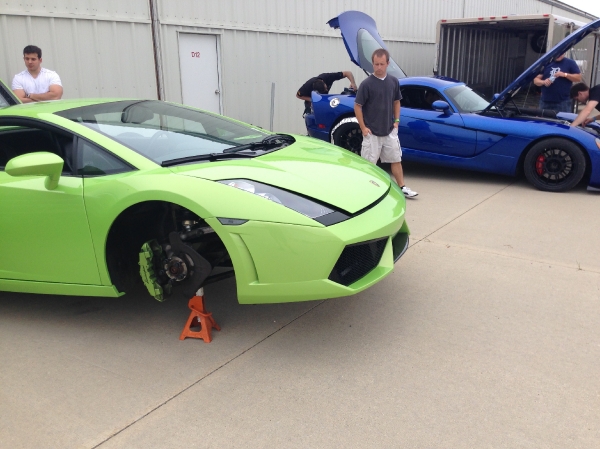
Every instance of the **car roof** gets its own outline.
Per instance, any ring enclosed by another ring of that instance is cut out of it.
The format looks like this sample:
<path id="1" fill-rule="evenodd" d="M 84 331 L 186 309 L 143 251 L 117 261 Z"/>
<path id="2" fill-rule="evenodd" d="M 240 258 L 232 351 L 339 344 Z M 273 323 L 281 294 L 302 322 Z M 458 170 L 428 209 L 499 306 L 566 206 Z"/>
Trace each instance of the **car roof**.
<path id="1" fill-rule="evenodd" d="M 448 88 L 460 85 L 464 85 L 464 83 L 436 77 L 407 77 L 399 80 L 401 86 L 411 85 L 415 85 L 434 88 L 440 91 L 442 91 Z"/>
<path id="2" fill-rule="evenodd" d="M 59 100 L 13 105 L 0 109 L 0 116 L 13 116 L 15 115 L 31 117 L 46 113 L 54 113 L 78 107 L 87 106 L 97 104 L 129 100 L 124 98 L 96 98 L 94 99 L 77 99 Z"/>

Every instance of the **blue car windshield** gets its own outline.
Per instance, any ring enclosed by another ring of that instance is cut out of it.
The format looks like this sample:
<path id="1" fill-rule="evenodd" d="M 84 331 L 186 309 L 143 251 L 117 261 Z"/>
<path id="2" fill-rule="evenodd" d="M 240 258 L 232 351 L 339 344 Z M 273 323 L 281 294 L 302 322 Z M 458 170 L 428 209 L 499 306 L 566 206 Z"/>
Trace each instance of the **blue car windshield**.
<path id="1" fill-rule="evenodd" d="M 229 148 L 261 141 L 272 133 L 221 116 L 159 101 L 133 101 L 129 100 L 85 106 L 58 112 L 56 114 L 84 125 L 101 133 L 126 146 L 159 164 L 167 160 L 219 153 Z"/>
<path id="2" fill-rule="evenodd" d="M 490 104 L 485 99 L 468 87 L 464 85 L 460 85 L 444 90 L 444 93 L 458 109 L 461 113 L 478 112 L 483 111 Z"/>
<path id="3" fill-rule="evenodd" d="M 357 34 L 357 43 L 361 68 L 373 74 L 372 55 L 375 50 L 382 48 L 380 44 L 373 37 L 366 29 L 360 29 Z M 394 60 L 390 57 L 389 65 L 386 72 L 399 79 L 407 77 L 406 75 Z"/>

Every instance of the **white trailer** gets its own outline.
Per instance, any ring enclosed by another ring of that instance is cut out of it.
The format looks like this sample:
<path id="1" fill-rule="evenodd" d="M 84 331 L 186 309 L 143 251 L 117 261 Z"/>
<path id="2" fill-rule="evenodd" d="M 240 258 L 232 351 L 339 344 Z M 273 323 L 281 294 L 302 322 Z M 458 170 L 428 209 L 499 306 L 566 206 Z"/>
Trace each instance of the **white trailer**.
<path id="1" fill-rule="evenodd" d="M 501 91 L 546 52 L 574 30 L 586 24 L 585 23 L 550 14 L 537 14 L 535 15 L 512 15 L 454 19 L 443 19 L 437 22 L 436 55 L 434 66 L 434 74 L 453 78 L 464 82 L 487 98 Z M 592 86 L 600 81 L 598 74 L 598 34 L 591 34 L 569 51 L 566 56 L 576 61 L 583 75 L 583 81 Z M 523 104 L 531 105 L 537 101 L 535 88 L 532 84 L 528 90 L 518 95 Z"/>

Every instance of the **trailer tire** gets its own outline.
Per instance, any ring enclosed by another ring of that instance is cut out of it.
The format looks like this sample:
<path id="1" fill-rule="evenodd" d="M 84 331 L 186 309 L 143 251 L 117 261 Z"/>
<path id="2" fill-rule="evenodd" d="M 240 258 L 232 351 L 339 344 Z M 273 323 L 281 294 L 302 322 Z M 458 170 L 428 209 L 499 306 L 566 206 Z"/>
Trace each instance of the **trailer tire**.
<path id="1" fill-rule="evenodd" d="M 333 136 L 333 143 L 336 145 L 346 149 L 360 156 L 362 143 L 362 132 L 358 123 L 356 122 L 349 122 L 341 125 L 334 130 Z"/>
<path id="2" fill-rule="evenodd" d="M 534 34 L 531 38 L 530 44 L 533 51 L 537 54 L 545 53 L 547 44 L 547 31 L 542 31 Z"/>

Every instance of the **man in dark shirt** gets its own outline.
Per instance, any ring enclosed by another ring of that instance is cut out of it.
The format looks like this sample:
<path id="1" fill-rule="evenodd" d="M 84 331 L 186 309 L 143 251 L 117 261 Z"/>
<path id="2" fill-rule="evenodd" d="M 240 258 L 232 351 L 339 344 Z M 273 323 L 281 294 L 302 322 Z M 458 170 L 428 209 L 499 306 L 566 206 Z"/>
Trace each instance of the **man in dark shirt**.
<path id="1" fill-rule="evenodd" d="M 600 118 L 600 115 L 590 117 L 591 112 L 594 110 L 600 101 L 600 85 L 596 85 L 590 89 L 585 83 L 579 83 L 572 86 L 570 90 L 570 97 L 581 103 L 587 103 L 585 107 L 571 124 L 571 126 L 585 125 Z"/>
<path id="2" fill-rule="evenodd" d="M 379 158 L 384 163 L 391 163 L 391 171 L 406 198 L 413 198 L 419 194 L 404 185 L 403 172 L 401 162 L 401 150 L 398 135 L 398 128 L 400 120 L 400 105 L 401 95 L 398 79 L 386 73 L 389 62 L 389 53 L 384 48 L 373 51 L 372 58 L 374 73 L 361 83 L 356 97 L 354 110 L 363 135 L 361 156 L 375 164 Z"/>
<path id="3" fill-rule="evenodd" d="M 545 67 L 544 71 L 533 80 L 534 84 L 542 88 L 542 93 L 539 108 L 553 110 L 557 112 L 571 112 L 572 103 L 569 94 L 569 90 L 574 82 L 577 83 L 581 81 L 581 75 L 580 70 L 575 61 L 566 57 L 563 53 L 555 59 L 552 63 Z"/>
<path id="4" fill-rule="evenodd" d="M 322 94 L 328 94 L 333 83 L 344 78 L 348 78 L 350 82 L 350 88 L 356 90 L 356 84 L 352 72 L 348 71 L 341 72 L 323 73 L 315 77 L 313 77 L 308 80 L 301 86 L 296 95 L 298 99 L 304 100 L 305 104 L 304 114 L 311 113 L 311 95 L 312 91 L 316 91 Z"/>

